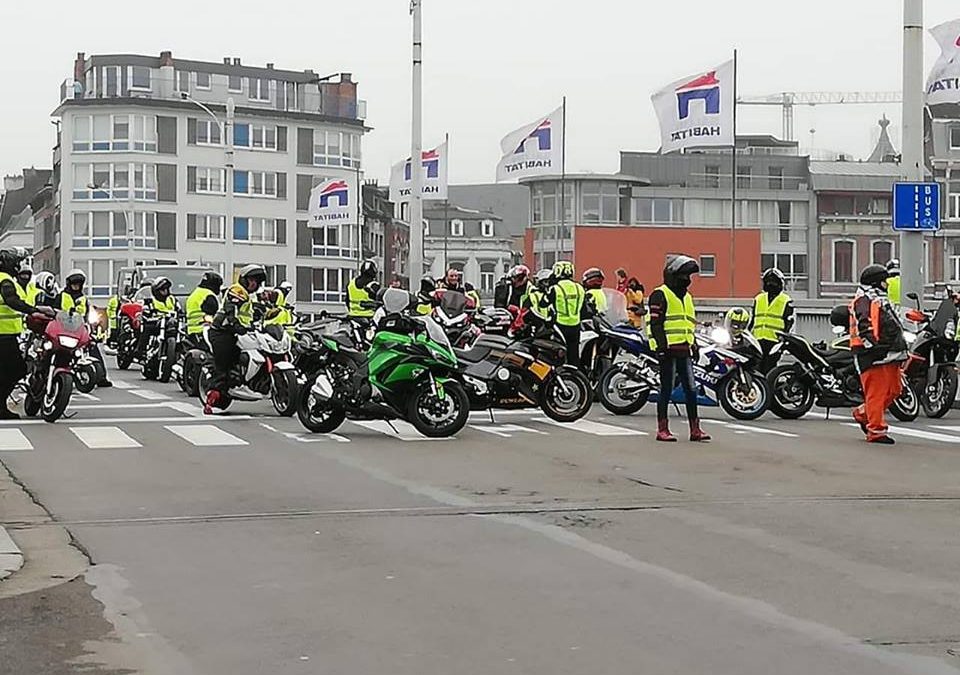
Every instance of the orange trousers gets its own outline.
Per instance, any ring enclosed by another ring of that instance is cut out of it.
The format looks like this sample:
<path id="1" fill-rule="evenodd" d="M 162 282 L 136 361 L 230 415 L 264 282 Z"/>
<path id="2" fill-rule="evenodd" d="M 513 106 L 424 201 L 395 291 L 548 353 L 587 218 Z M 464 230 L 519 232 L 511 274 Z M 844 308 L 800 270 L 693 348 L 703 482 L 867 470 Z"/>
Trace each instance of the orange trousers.
<path id="1" fill-rule="evenodd" d="M 865 400 L 864 404 L 855 409 L 853 415 L 855 420 L 862 424 L 866 423 L 868 440 L 886 435 L 888 429 L 885 418 L 885 413 L 888 408 L 901 393 L 902 385 L 900 363 L 890 363 L 866 369 L 860 376 Z"/>

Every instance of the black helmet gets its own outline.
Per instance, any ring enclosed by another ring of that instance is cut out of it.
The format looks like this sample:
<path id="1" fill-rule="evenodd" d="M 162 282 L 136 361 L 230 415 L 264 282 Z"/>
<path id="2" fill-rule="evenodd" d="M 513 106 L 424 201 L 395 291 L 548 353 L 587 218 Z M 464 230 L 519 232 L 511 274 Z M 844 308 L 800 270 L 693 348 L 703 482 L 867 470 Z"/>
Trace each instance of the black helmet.
<path id="1" fill-rule="evenodd" d="M 19 267 L 20 263 L 23 259 L 17 249 L 3 249 L 0 253 L 0 270 L 9 274 L 15 274 Z"/>
<path id="2" fill-rule="evenodd" d="M 892 258 L 886 265 L 886 269 L 890 276 L 900 276 L 900 260 L 896 258 Z"/>
<path id="3" fill-rule="evenodd" d="M 172 284 L 169 278 L 163 276 L 159 276 L 151 282 L 151 292 L 154 298 L 159 299 L 164 299 L 169 295 Z"/>
<path id="4" fill-rule="evenodd" d="M 669 287 L 677 284 L 685 288 L 690 285 L 690 279 L 691 275 L 699 273 L 700 270 L 698 262 L 694 259 L 685 255 L 673 255 L 668 258 L 663 271 L 663 275 L 664 283 Z"/>
<path id="5" fill-rule="evenodd" d="M 863 269 L 860 276 L 860 285 L 869 286 L 877 288 L 881 288 L 883 282 L 889 278 L 890 274 L 884 265 L 872 264 Z"/>
<path id="6" fill-rule="evenodd" d="M 204 273 L 200 285 L 212 291 L 217 292 L 222 288 L 223 282 L 222 276 L 218 272 L 210 270 Z"/>
<path id="7" fill-rule="evenodd" d="M 777 281 L 782 288 L 785 284 L 785 276 L 778 268 L 769 268 L 762 273 L 762 280 L 765 284 L 769 282 Z"/>
<path id="8" fill-rule="evenodd" d="M 829 319 L 832 326 L 839 327 L 848 328 L 850 323 L 849 316 L 849 309 L 847 305 L 841 305 L 837 305 L 831 310 Z"/>
<path id="9" fill-rule="evenodd" d="M 74 268 L 76 269 L 71 270 L 65 279 L 65 286 L 69 287 L 70 285 L 77 284 L 84 285 L 86 280 L 86 275 L 82 270 Z"/>
<path id="10" fill-rule="evenodd" d="M 359 269 L 359 276 L 366 278 L 375 278 L 379 272 L 376 262 L 370 259 L 367 259 L 362 262 Z"/>
<path id="11" fill-rule="evenodd" d="M 429 275 L 423 275 L 420 280 L 419 293 L 422 295 L 428 295 L 432 293 L 436 290 L 436 281 Z"/>
<path id="12" fill-rule="evenodd" d="M 262 265 L 256 264 L 251 264 L 245 266 L 239 270 L 238 281 L 246 287 L 246 281 L 257 281 L 259 285 L 266 283 L 267 277 L 266 270 Z"/>

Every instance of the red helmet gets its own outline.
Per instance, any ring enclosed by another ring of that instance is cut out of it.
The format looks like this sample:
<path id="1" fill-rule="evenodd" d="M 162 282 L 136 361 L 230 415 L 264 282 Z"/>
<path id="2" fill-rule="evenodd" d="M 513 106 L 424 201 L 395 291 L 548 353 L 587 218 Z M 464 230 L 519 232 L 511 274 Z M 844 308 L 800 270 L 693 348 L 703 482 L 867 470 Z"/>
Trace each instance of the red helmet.
<path id="1" fill-rule="evenodd" d="M 522 265 L 517 265 L 512 268 L 509 273 L 509 277 L 516 283 L 524 283 L 529 280 L 530 272 L 528 266 Z"/>
<path id="2" fill-rule="evenodd" d="M 585 271 L 582 278 L 583 287 L 590 289 L 598 288 L 602 287 L 604 279 L 604 274 L 600 268 L 593 267 Z"/>

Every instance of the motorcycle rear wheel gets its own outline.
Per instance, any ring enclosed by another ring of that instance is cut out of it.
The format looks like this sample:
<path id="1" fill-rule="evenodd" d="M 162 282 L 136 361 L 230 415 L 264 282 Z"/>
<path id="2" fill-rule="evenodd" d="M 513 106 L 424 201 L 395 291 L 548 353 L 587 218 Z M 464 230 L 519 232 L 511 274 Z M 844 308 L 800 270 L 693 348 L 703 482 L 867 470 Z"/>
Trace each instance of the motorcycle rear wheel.
<path id="1" fill-rule="evenodd" d="M 902 388 L 900 396 L 891 404 L 888 410 L 896 419 L 902 422 L 912 422 L 919 416 L 921 407 L 919 397 L 904 375 L 902 375 Z"/>
<path id="2" fill-rule="evenodd" d="M 130 343 L 134 339 L 132 325 L 128 318 L 122 318 L 118 333 L 117 355 L 116 356 L 118 369 L 123 370 L 127 370 L 134 361 L 134 350 Z"/>
<path id="3" fill-rule="evenodd" d="M 346 417 L 345 410 L 339 405 L 319 400 L 308 388 L 297 400 L 296 409 L 297 416 L 301 424 L 312 433 L 331 433 L 341 426 Z"/>
<path id="4" fill-rule="evenodd" d="M 51 392 L 49 396 L 45 394 L 41 403 L 40 413 L 43 420 L 49 423 L 53 423 L 63 415 L 70 401 L 73 387 L 73 377 L 71 373 L 65 372 L 60 372 L 55 374 L 51 383 Z"/>
<path id="5" fill-rule="evenodd" d="M 23 402 L 23 407 L 25 415 L 32 418 L 37 416 L 40 412 L 41 404 L 38 399 L 34 399 L 29 392 L 25 396 Z"/>
<path id="6" fill-rule="evenodd" d="M 808 413 L 814 405 L 815 395 L 812 389 L 800 379 L 800 371 L 793 365 L 788 364 L 776 367 L 767 375 L 770 392 L 770 400 L 769 409 L 778 417 L 789 420 L 799 419 Z"/>
<path id="7" fill-rule="evenodd" d="M 570 368 L 554 369 L 554 371 L 542 385 L 540 399 L 540 407 L 549 418 L 562 423 L 574 422 L 587 414 L 592 406 L 594 393 L 589 380 L 582 371 Z"/>
<path id="8" fill-rule="evenodd" d="M 649 399 L 651 388 L 636 382 L 637 387 L 636 392 L 621 393 L 621 388 L 635 383 L 623 367 L 615 365 L 606 370 L 599 383 L 598 390 L 600 401 L 604 408 L 615 415 L 630 415 L 636 413 L 645 406 Z"/>
<path id="9" fill-rule="evenodd" d="M 87 364 L 77 368 L 74 373 L 76 389 L 82 393 L 88 394 L 96 388 L 99 379 L 96 367 L 92 364 Z"/>
<path id="10" fill-rule="evenodd" d="M 925 380 L 920 385 L 922 389 L 919 396 L 921 406 L 925 415 L 929 418 L 938 419 L 943 417 L 951 410 L 956 399 L 958 384 L 958 378 L 957 371 L 951 368 L 943 368 L 939 371 L 934 389 L 938 395 L 933 399 L 929 397 L 930 392 Z"/>

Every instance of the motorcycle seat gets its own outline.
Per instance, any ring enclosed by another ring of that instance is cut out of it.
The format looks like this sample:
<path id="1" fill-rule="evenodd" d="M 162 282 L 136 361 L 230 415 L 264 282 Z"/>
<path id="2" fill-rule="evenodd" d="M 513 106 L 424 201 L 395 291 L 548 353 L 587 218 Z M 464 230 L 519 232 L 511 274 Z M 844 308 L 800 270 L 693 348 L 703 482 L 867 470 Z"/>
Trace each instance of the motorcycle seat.
<path id="1" fill-rule="evenodd" d="M 461 350 L 459 349 L 455 350 L 458 359 L 468 363 L 477 363 L 485 359 L 494 348 L 505 348 L 513 342 L 510 339 L 491 335 L 481 335 L 471 348 Z"/>

